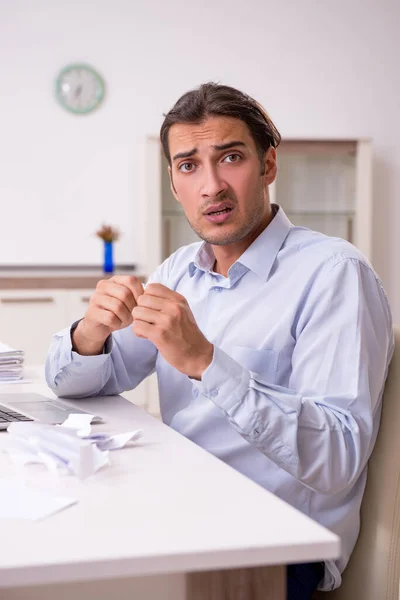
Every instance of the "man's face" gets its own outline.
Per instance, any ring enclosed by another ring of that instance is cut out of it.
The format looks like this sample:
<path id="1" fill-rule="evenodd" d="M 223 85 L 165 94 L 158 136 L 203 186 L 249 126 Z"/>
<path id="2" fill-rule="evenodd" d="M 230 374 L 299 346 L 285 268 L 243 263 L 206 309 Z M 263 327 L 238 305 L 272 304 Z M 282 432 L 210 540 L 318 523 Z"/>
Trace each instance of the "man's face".
<path id="1" fill-rule="evenodd" d="M 268 191 L 268 185 L 274 180 L 276 173 L 276 154 L 274 148 L 270 148 L 266 153 L 262 164 L 255 144 L 245 123 L 237 118 L 214 116 L 199 124 L 174 124 L 169 131 L 169 147 L 172 165 L 170 169 L 171 187 L 175 197 L 182 206 L 189 223 L 199 237 L 213 245 L 225 245 L 237 242 L 256 232 L 260 232 L 267 225 L 270 209 Z"/>

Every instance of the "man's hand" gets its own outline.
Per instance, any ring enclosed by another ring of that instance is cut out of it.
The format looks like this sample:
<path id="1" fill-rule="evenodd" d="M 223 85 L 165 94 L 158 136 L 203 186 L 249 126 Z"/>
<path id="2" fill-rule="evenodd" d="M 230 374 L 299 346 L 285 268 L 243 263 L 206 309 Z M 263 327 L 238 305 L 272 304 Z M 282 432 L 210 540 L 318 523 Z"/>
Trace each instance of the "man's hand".
<path id="1" fill-rule="evenodd" d="M 213 353 L 213 346 L 204 336 L 198 327 L 186 300 L 183 296 L 160 284 L 149 284 L 144 293 L 138 299 L 137 304 L 132 313 L 133 319 L 132 329 L 137 336 L 149 340 L 155 345 L 166 361 L 178 370 L 192 378 L 200 380 L 203 373 L 212 361 Z"/>
<path id="2" fill-rule="evenodd" d="M 108 279 L 99 281 L 89 303 L 89 307 L 83 320 L 79 323 L 72 336 L 73 349 L 82 355 L 95 355 L 101 353 L 106 339 L 112 332 L 126 327 L 133 323 L 132 310 L 137 304 L 139 298 L 144 292 L 142 284 L 135 276 L 115 276 Z"/>

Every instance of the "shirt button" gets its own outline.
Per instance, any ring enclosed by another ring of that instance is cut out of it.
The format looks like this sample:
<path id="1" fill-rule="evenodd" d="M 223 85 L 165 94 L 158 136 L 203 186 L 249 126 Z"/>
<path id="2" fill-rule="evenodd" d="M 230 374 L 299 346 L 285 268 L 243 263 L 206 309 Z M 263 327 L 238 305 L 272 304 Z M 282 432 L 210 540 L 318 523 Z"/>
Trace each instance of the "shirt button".
<path id="1" fill-rule="evenodd" d="M 198 389 L 194 388 L 196 389 L 193 389 L 193 395 L 196 399 L 197 397 L 198 399 L 199 393 Z"/>
<path id="2" fill-rule="evenodd" d="M 217 292 L 221 292 L 222 290 L 222 288 L 220 287 L 216 287 L 213 289 Z"/>
<path id="3" fill-rule="evenodd" d="M 211 398 L 215 398 L 219 395 L 219 391 L 215 389 L 214 389 L 210 391 L 210 396 Z"/>

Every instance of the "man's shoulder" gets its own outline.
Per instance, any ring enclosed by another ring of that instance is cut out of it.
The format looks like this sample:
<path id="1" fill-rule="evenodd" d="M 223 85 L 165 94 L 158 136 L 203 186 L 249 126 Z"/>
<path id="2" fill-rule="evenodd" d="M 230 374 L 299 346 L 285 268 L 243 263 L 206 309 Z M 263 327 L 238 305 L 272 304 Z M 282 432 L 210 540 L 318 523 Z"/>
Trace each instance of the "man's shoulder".
<path id="1" fill-rule="evenodd" d="M 296 254 L 298 258 L 306 259 L 310 266 L 318 267 L 324 265 L 330 268 L 344 261 L 353 261 L 363 265 L 368 268 L 373 269 L 370 263 L 363 253 L 347 240 L 337 237 L 330 236 L 319 232 L 301 227 L 292 227 L 284 245 L 284 250 L 290 253 Z"/>

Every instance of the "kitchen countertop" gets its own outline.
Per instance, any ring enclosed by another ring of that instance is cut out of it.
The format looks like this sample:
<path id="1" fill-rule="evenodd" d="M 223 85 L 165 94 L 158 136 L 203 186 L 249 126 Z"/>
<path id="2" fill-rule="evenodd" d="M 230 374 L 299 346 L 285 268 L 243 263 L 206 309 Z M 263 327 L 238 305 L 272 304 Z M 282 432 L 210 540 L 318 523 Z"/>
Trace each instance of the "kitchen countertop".
<path id="1" fill-rule="evenodd" d="M 132 268 L 117 268 L 114 273 L 104 273 L 101 268 L 89 267 L 0 267 L 0 290 L 39 289 L 91 289 L 96 287 L 97 282 L 101 279 L 105 279 L 115 275 L 133 275 L 139 278 L 143 282 L 147 280 L 147 276 Z"/>

